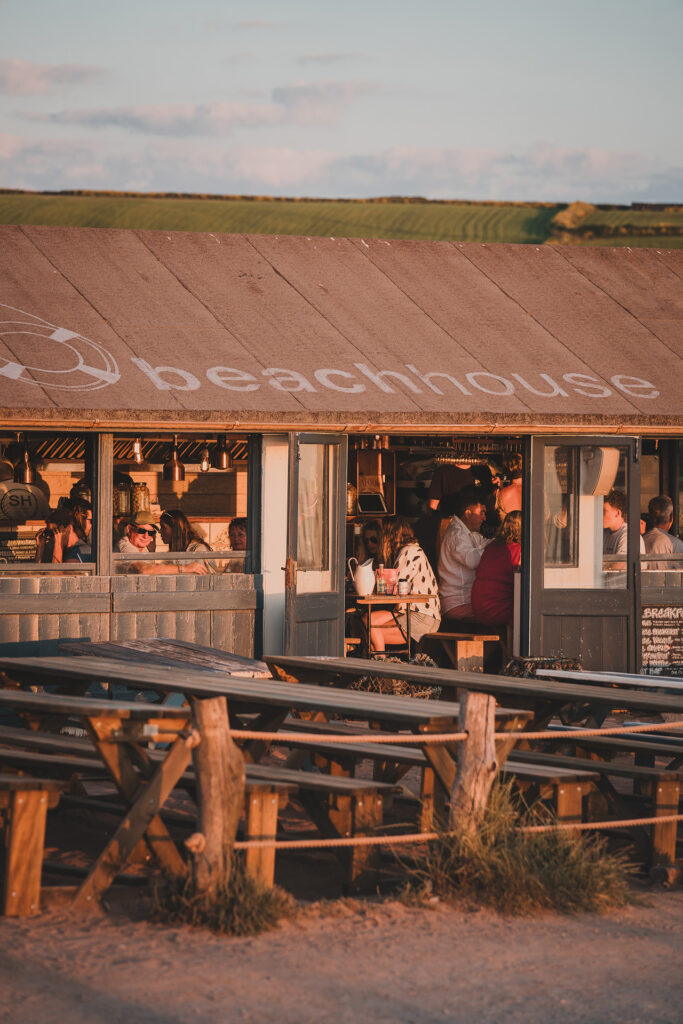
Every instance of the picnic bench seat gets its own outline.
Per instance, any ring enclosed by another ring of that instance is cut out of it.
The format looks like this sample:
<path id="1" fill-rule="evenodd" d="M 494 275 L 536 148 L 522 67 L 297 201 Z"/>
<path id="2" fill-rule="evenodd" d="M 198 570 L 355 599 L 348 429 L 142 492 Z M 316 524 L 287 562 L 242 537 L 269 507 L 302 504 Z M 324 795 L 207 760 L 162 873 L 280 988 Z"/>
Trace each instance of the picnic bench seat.
<path id="1" fill-rule="evenodd" d="M 38 913 L 40 908 L 41 875 L 42 871 L 47 810 L 57 805 L 63 784 L 53 779 L 39 778 L 0 773 L 0 820 L 4 834 L 3 843 L 2 913 L 7 916 L 24 916 Z"/>
<path id="2" fill-rule="evenodd" d="M 634 753 L 634 764 L 638 766 L 654 767 L 657 757 L 669 759 L 667 769 L 676 770 L 683 766 L 683 737 L 668 736 L 659 732 L 651 733 L 626 733 L 619 735 L 584 737 L 580 736 L 573 740 L 571 736 L 563 736 L 563 743 L 573 744 L 576 748 L 590 750 L 604 750 L 607 756 L 622 753 Z M 571 732 L 571 727 L 551 725 L 547 726 L 549 731 Z"/>
<path id="3" fill-rule="evenodd" d="M 681 782 L 683 771 L 637 765 L 617 764 L 611 761 L 561 755 L 535 751 L 515 750 L 515 759 L 523 764 L 590 771 L 605 777 L 614 776 L 628 779 L 649 786 L 655 817 L 678 813 Z M 654 825 L 651 847 L 652 864 L 674 864 L 676 857 L 677 821 Z M 625 803 L 614 790 L 603 786 L 602 790 L 610 801 L 623 808 Z"/>
<path id="4" fill-rule="evenodd" d="M 386 783 L 256 764 L 247 764 L 245 790 L 245 840 L 276 838 L 278 810 L 285 805 L 296 792 L 316 825 L 326 836 L 365 834 L 381 826 L 383 798 L 397 791 L 397 786 Z M 87 755 L 93 754 L 92 743 L 86 739 L 38 732 L 22 728 L 2 727 L 0 731 L 0 764 L 31 772 L 41 771 L 53 776 L 73 780 L 74 775 L 102 778 L 108 775 L 103 762 Z M 247 851 L 246 862 L 247 870 L 266 884 L 273 883 L 275 849 L 253 848 Z M 368 874 L 370 858 L 366 847 L 358 854 L 341 856 L 348 869 L 348 883 L 357 888 L 363 884 L 363 876 Z M 194 790 L 194 772 L 188 768 L 178 783 Z M 151 751 L 150 760 L 157 763 L 163 756 L 161 751 Z"/>

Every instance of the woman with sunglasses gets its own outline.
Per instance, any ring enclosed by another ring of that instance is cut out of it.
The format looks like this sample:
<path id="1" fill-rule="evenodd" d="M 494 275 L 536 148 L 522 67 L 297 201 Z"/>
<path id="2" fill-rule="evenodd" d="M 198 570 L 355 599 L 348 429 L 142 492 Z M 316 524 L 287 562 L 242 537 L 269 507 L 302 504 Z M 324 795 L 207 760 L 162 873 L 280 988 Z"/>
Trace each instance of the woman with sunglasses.
<path id="1" fill-rule="evenodd" d="M 382 525 L 379 519 L 372 519 L 364 522 L 361 535 L 362 549 L 358 556 L 358 561 L 361 563 L 371 558 L 373 559 L 373 568 L 377 569 L 381 560 L 380 556 L 382 539 Z"/>

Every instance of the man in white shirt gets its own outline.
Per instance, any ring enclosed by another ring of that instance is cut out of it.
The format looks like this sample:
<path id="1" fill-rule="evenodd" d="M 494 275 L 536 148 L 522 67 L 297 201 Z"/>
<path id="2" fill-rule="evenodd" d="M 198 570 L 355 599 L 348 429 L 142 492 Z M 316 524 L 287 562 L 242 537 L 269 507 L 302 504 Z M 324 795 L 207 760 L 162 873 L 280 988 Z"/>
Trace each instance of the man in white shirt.
<path id="1" fill-rule="evenodd" d="M 465 487 L 457 496 L 456 513 L 452 518 L 443 539 L 438 562 L 439 592 L 443 618 L 474 619 L 470 601 L 472 587 L 478 566 L 485 548 L 489 542 L 479 531 L 486 516 L 483 491 L 475 487 Z"/>
<path id="2" fill-rule="evenodd" d="M 650 499 L 648 507 L 652 527 L 643 537 L 646 554 L 660 554 L 665 555 L 683 553 L 683 543 L 680 539 L 669 532 L 673 524 L 673 503 L 670 497 L 663 495 Z M 643 567 L 652 570 L 659 569 L 676 568 L 676 564 L 663 562 L 646 562 Z"/>

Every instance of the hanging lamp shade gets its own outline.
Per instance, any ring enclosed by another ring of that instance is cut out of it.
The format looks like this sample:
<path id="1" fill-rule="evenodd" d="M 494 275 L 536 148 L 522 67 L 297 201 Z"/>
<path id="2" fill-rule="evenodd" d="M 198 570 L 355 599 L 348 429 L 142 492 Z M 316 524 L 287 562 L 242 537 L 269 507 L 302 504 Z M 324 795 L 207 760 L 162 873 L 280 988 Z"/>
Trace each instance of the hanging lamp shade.
<path id="1" fill-rule="evenodd" d="M 15 469 L 13 463 L 8 458 L 5 452 L 4 446 L 0 445 L 0 482 L 9 480 L 13 480 Z"/>
<path id="2" fill-rule="evenodd" d="M 168 481 L 176 482 L 185 480 L 185 468 L 178 455 L 177 436 L 174 436 L 173 448 L 170 457 L 166 462 L 163 469 L 163 480 Z"/>
<path id="3" fill-rule="evenodd" d="M 30 460 L 30 455 L 26 444 L 24 444 L 23 452 L 14 468 L 14 480 L 16 483 L 29 484 L 34 484 L 36 481 L 36 472 Z"/>
<path id="4" fill-rule="evenodd" d="M 228 470 L 232 468 L 232 461 L 227 446 L 227 437 L 224 435 L 220 437 L 212 456 L 211 462 L 214 468 L 221 470 Z"/>

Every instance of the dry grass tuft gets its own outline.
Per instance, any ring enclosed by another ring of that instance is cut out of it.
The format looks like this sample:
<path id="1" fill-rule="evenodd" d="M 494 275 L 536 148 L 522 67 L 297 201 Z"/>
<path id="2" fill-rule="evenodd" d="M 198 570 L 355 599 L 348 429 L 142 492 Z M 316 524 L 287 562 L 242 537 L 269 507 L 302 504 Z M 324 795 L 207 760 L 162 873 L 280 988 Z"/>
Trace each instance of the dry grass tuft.
<path id="1" fill-rule="evenodd" d="M 582 911 L 598 912 L 633 902 L 628 880 L 633 871 L 623 856 L 607 853 L 604 839 L 558 830 L 536 833 L 520 832 L 520 825 L 551 822 L 549 813 L 520 807 L 512 798 L 511 783 L 499 783 L 494 786 L 482 826 L 473 836 L 463 831 L 443 836 L 429 845 L 424 860 L 414 871 L 411 893 L 405 893 L 408 902 L 414 902 L 416 892 L 432 893 L 450 901 L 462 899 L 489 906 L 504 914 L 525 915 L 548 909 L 568 913 Z"/>
<path id="2" fill-rule="evenodd" d="M 209 897 L 204 893 L 199 893 L 191 876 L 184 877 L 169 876 L 154 890 L 151 920 L 166 924 L 186 924 L 206 927 L 215 932 L 237 936 L 253 936 L 277 926 L 281 921 L 293 918 L 297 911 L 295 901 L 280 888 L 269 888 L 248 875 L 240 862 L 236 862 L 229 879 L 219 887 L 215 895 Z"/>

